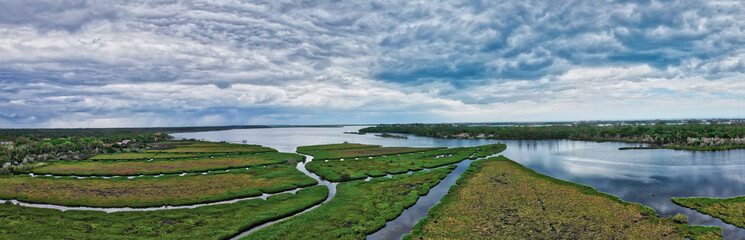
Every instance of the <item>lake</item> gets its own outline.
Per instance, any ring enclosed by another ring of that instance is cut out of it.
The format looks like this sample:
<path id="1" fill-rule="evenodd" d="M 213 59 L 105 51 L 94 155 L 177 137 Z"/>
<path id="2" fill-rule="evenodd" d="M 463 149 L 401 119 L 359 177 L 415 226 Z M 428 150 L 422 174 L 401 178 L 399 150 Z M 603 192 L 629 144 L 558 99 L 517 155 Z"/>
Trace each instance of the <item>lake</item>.
<path id="1" fill-rule="evenodd" d="M 652 208 L 662 217 L 668 217 L 680 212 L 688 216 L 690 225 L 722 226 L 725 239 L 745 239 L 745 230 L 736 227 L 709 216 L 676 205 L 670 201 L 670 197 L 731 197 L 745 194 L 745 149 L 709 152 L 699 152 L 663 149 L 643 150 L 616 150 L 620 147 L 640 145 L 629 143 L 576 141 L 564 140 L 504 140 L 482 139 L 477 140 L 424 138 L 408 135 L 409 139 L 382 138 L 369 134 L 365 135 L 343 134 L 359 130 L 364 126 L 348 126 L 346 127 L 280 128 L 248 129 L 170 134 L 178 139 L 183 138 L 191 138 L 210 141 L 224 141 L 238 143 L 245 141 L 251 144 L 259 144 L 277 149 L 282 152 L 295 152 L 296 146 L 350 142 L 391 146 L 424 147 L 451 147 L 474 146 L 500 142 L 507 144 L 507 150 L 503 154 L 511 159 L 539 172 L 553 177 L 594 187 L 600 191 L 615 195 L 626 201 L 639 203 Z"/>

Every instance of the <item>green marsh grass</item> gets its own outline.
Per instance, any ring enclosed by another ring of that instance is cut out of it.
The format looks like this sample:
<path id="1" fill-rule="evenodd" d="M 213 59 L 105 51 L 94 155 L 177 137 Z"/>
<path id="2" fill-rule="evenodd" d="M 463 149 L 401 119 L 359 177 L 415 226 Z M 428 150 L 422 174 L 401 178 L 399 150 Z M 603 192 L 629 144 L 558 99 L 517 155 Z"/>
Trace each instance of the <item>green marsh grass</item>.
<path id="1" fill-rule="evenodd" d="M 172 160 L 168 159 L 155 159 L 151 161 L 146 160 L 128 161 L 101 160 L 95 161 L 51 161 L 44 165 L 30 170 L 30 172 L 37 174 L 68 175 L 86 176 L 89 175 L 122 175 L 161 174 L 191 172 L 200 172 L 212 170 L 223 170 L 233 168 L 257 166 L 263 165 L 280 164 L 288 162 L 297 162 L 302 161 L 304 157 L 297 154 L 272 152 L 270 153 L 247 154 L 241 155 L 228 155 L 222 154 L 211 157 L 200 157 L 176 159 Z"/>
<path id="2" fill-rule="evenodd" d="M 132 179 L 121 177 L 106 179 L 96 178 L 90 179 L 78 179 L 71 177 L 54 178 L 50 177 L 31 177 L 27 175 L 18 175 L 0 176 L 0 199 L 17 199 L 24 202 L 45 203 L 72 206 L 118 207 L 150 207 L 168 205 L 183 205 L 212 202 L 243 197 L 257 196 L 263 193 L 273 193 L 316 184 L 317 181 L 298 171 L 293 165 L 285 164 L 268 166 L 217 172 L 206 174 L 189 174 L 185 176 L 169 175 L 158 177 L 140 177 Z"/>
<path id="3" fill-rule="evenodd" d="M 660 219 L 652 209 L 639 204 L 622 201 L 617 197 L 600 192 L 591 187 L 556 179 L 538 173 L 502 156 L 474 162 L 451 189 L 441 202 L 430 210 L 428 216 L 417 224 L 411 234 L 403 239 L 481 239 L 498 238 L 521 239 L 682 239 L 686 237 L 693 239 L 721 239 L 721 229 L 716 227 L 689 226 L 674 219 Z"/>
<path id="4" fill-rule="evenodd" d="M 88 159 L 89 160 L 127 160 L 160 159 L 182 158 L 195 157 L 200 157 L 206 154 L 173 154 L 163 153 L 141 152 L 131 152 L 129 153 L 123 153 L 103 154 L 97 155 Z"/>
<path id="5" fill-rule="evenodd" d="M 727 223 L 732 224 L 741 228 L 745 228 L 745 196 L 738 196 L 740 197 L 726 198 L 712 198 L 698 197 L 676 198 L 672 198 L 673 202 L 681 206 L 689 208 L 697 211 L 720 219 Z"/>
<path id="6" fill-rule="evenodd" d="M 235 203 L 204 206 L 191 209 L 180 209 L 134 212 L 107 213 L 98 211 L 64 211 L 16 206 L 9 204 L 0 204 L 0 239 L 226 239 L 264 223 L 292 215 L 324 201 L 328 194 L 328 188 L 324 186 L 314 186 L 299 190 L 296 194 L 288 193 L 271 196 L 266 200 L 258 199 L 239 201 Z"/>
<path id="7" fill-rule="evenodd" d="M 192 154 L 199 153 L 249 153 L 272 152 L 277 152 L 277 150 L 271 148 L 258 145 L 240 144 L 233 144 L 221 142 L 217 143 L 211 142 L 187 142 L 184 144 L 173 145 L 174 148 L 159 150 L 148 150 L 145 152 L 176 153 L 188 153 Z"/>
<path id="8" fill-rule="evenodd" d="M 374 177 L 383 176 L 387 174 L 396 174 L 420 170 L 424 168 L 433 168 L 456 163 L 469 158 L 475 158 L 489 156 L 500 152 L 506 149 L 506 145 L 502 144 L 491 144 L 474 147 L 467 147 L 443 149 L 433 149 L 428 151 L 406 154 L 370 157 L 364 157 L 356 159 L 352 158 L 348 158 L 343 161 L 339 160 L 320 161 L 318 160 L 310 162 L 306 165 L 307 169 L 330 181 L 343 181 L 363 179 L 369 176 Z"/>
<path id="9" fill-rule="evenodd" d="M 387 174 L 397 174 L 420 170 L 424 168 L 433 168 L 447 165 L 459 162 L 468 158 L 474 153 L 476 148 L 453 148 L 449 149 L 439 149 L 418 153 L 395 155 L 370 157 L 365 157 L 357 159 L 350 158 L 343 161 L 339 160 L 329 160 L 328 162 L 319 160 L 314 160 L 306 165 L 307 169 L 330 181 L 343 181 L 363 179 L 369 176 L 374 177 L 383 176 Z"/>
<path id="10" fill-rule="evenodd" d="M 420 148 L 398 147 L 382 147 L 378 145 L 368 145 L 352 143 L 343 143 L 341 144 L 319 145 L 297 147 L 297 152 L 300 153 L 314 156 L 316 160 L 334 159 L 377 156 L 399 154 L 420 152 L 439 149 L 443 148 Z"/>
<path id="11" fill-rule="evenodd" d="M 505 150 L 506 149 L 506 145 L 504 144 L 499 143 L 495 144 L 490 144 L 486 145 L 478 146 L 476 151 L 471 158 L 474 159 L 481 158 L 496 154 L 501 152 Z"/>
<path id="12" fill-rule="evenodd" d="M 425 172 L 418 172 L 411 175 L 401 175 L 390 178 L 378 178 L 368 181 L 356 181 L 341 183 L 337 186 L 337 194 L 328 202 L 312 210 L 258 230 L 248 235 L 243 239 L 363 239 L 368 235 L 384 227 L 387 221 L 394 219 L 401 214 L 404 209 L 414 205 L 420 196 L 425 194 L 451 171 L 449 167 Z"/>

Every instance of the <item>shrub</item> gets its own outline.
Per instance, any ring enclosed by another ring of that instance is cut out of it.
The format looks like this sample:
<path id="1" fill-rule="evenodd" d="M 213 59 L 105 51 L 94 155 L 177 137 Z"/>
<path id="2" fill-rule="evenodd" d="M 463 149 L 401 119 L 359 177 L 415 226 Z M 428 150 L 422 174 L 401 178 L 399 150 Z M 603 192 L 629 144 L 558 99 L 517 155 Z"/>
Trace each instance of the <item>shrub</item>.
<path id="1" fill-rule="evenodd" d="M 672 217 L 672 220 L 678 223 L 687 223 L 688 221 L 688 217 L 686 215 L 679 213 Z"/>

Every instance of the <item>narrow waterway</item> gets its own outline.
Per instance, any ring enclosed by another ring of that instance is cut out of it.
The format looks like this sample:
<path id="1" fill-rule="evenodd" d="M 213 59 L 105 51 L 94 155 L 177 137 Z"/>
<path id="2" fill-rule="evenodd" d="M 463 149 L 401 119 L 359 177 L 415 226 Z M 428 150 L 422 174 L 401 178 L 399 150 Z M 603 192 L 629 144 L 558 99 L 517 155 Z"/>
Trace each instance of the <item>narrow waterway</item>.
<path id="1" fill-rule="evenodd" d="M 244 167 L 220 168 L 218 169 L 202 171 L 185 171 L 181 173 L 171 173 L 149 174 L 127 175 L 97 175 L 93 174 L 81 176 L 76 175 L 72 174 L 66 175 L 40 174 L 32 173 L 28 173 L 29 176 L 34 177 L 66 178 L 86 179 L 91 178 L 95 178 L 108 179 L 124 177 L 131 179 L 145 177 L 151 177 L 172 176 L 176 175 L 181 176 L 196 175 L 200 174 L 204 175 L 209 174 L 215 172 L 229 172 L 232 170 L 246 169 L 264 167 L 271 165 L 277 165 L 275 164 L 269 164 L 267 165 Z"/>
<path id="2" fill-rule="evenodd" d="M 300 154 L 306 157 L 306 160 L 297 164 L 296 168 L 305 174 L 315 179 L 319 182 L 319 185 L 323 185 L 329 187 L 329 195 L 326 200 L 319 204 L 310 208 L 303 210 L 303 211 L 288 217 L 265 223 L 242 233 L 230 239 L 239 239 L 253 232 L 270 225 L 300 214 L 310 211 L 318 207 L 331 200 L 336 194 L 336 188 L 339 182 L 332 182 L 324 179 L 319 176 L 318 175 L 307 170 L 305 166 L 313 160 L 313 156 L 302 154 Z M 403 173 L 397 174 L 394 175 L 409 174 L 421 171 L 429 171 L 429 170 L 447 167 L 448 165 L 434 168 L 426 168 L 416 171 L 410 171 Z M 420 197 L 420 199 L 434 194 L 433 193 L 437 187 L 442 185 L 442 181 L 436 187 L 432 188 L 426 196 Z M 452 178 L 455 172 L 458 172 L 461 165 L 457 165 L 460 167 L 452 171 L 445 179 Z M 395 176 L 391 174 L 388 174 L 380 178 L 390 178 Z M 462 174 L 462 173 L 468 165 L 465 165 L 458 175 Z M 369 177 L 363 180 L 366 181 L 370 181 L 373 177 Z M 466 160 L 470 163 L 474 160 Z M 457 179 L 458 177 L 453 178 Z"/>
<path id="3" fill-rule="evenodd" d="M 405 235 L 411 232 L 415 224 L 421 219 L 427 216 L 428 210 L 441 201 L 442 197 L 447 193 L 452 185 L 454 185 L 456 180 L 461 177 L 461 176 L 474 160 L 465 160 L 456 164 L 457 167 L 434 187 L 430 189 L 429 193 L 425 196 L 421 196 L 413 206 L 404 210 L 401 215 L 393 220 L 386 223 L 385 227 L 372 234 L 367 237 L 368 240 L 379 240 L 400 239 Z"/>
<path id="4" fill-rule="evenodd" d="M 273 221 L 265 223 L 241 233 L 231 238 L 232 240 L 236 240 L 246 236 L 251 233 L 265 227 L 270 225 L 284 220 L 293 216 L 307 212 L 312 210 L 331 200 L 336 194 L 336 188 L 338 183 L 327 181 L 323 179 L 319 176 L 311 172 L 306 169 L 305 165 L 313 160 L 313 156 L 301 154 L 305 156 L 306 160 L 297 164 L 296 167 L 298 170 L 318 181 L 319 185 L 323 185 L 328 187 L 329 191 L 329 195 L 323 202 L 319 204 L 304 210 L 294 215 Z"/>
<path id="5" fill-rule="evenodd" d="M 239 198 L 229 200 L 206 203 L 189 205 L 167 206 L 134 208 L 132 207 L 119 207 L 115 208 L 97 207 L 77 207 L 60 205 L 50 204 L 31 203 L 19 201 L 14 199 L 8 200 L 0 200 L 0 204 L 8 202 L 25 207 L 55 209 L 63 211 L 74 210 L 101 211 L 109 213 L 120 212 L 145 211 L 151 211 L 175 209 L 188 209 L 213 205 L 234 203 L 239 201 L 255 199 L 262 199 L 266 200 L 269 196 L 287 193 L 291 193 L 295 194 L 300 188 L 296 188 L 291 190 L 269 194 L 265 193 L 259 196 Z"/>

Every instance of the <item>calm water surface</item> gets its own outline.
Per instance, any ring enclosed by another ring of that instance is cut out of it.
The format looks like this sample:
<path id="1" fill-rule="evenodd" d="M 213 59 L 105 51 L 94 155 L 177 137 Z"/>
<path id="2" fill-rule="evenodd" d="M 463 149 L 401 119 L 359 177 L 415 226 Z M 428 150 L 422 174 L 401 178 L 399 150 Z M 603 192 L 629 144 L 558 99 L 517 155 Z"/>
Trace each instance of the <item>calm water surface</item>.
<path id="1" fill-rule="evenodd" d="M 213 141 L 241 142 L 245 140 L 249 143 L 271 147 L 283 152 L 295 152 L 296 147 L 306 145 L 339 143 L 343 141 L 390 146 L 431 147 L 449 147 L 472 146 L 501 142 L 507 144 L 507 149 L 503 154 L 511 159 L 539 172 L 557 178 L 592 186 L 601 191 L 615 195 L 626 201 L 641 203 L 654 209 L 664 218 L 680 213 L 688 215 L 690 225 L 722 226 L 725 239 L 745 239 L 745 230 L 724 223 L 719 220 L 676 205 L 670 201 L 670 197 L 687 197 L 691 196 L 714 197 L 731 197 L 745 194 L 745 150 L 735 150 L 711 152 L 697 152 L 660 149 L 652 150 L 616 150 L 622 146 L 636 146 L 637 144 L 606 142 L 601 143 L 595 142 L 560 140 L 474 140 L 440 139 L 411 136 L 407 139 L 377 138 L 373 134 L 361 135 L 343 134 L 343 132 L 356 131 L 363 127 L 357 126 L 338 128 L 285 128 L 249 129 L 171 134 L 177 138 L 192 138 Z"/>

